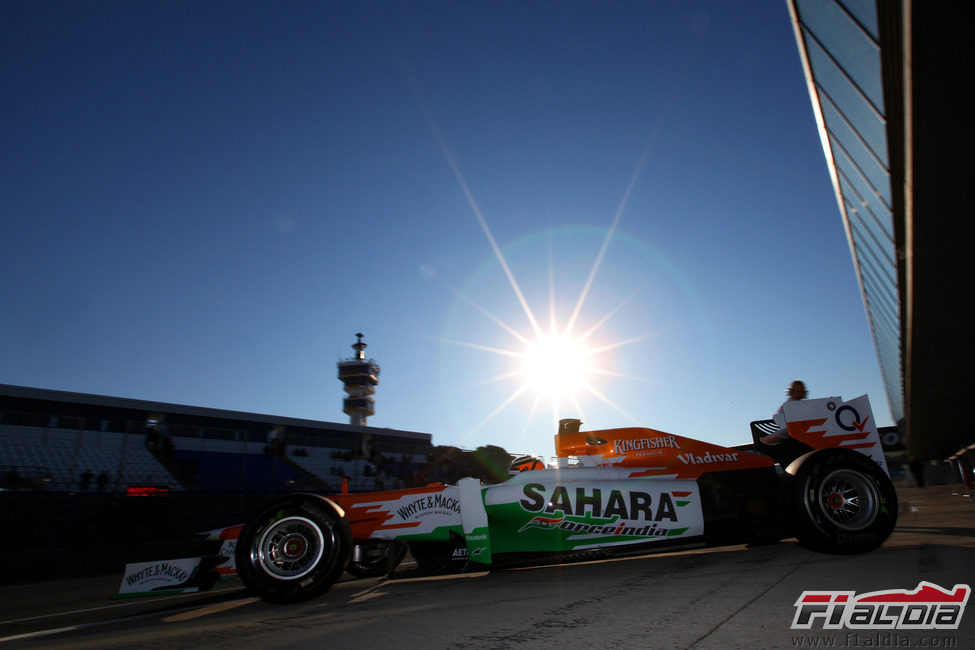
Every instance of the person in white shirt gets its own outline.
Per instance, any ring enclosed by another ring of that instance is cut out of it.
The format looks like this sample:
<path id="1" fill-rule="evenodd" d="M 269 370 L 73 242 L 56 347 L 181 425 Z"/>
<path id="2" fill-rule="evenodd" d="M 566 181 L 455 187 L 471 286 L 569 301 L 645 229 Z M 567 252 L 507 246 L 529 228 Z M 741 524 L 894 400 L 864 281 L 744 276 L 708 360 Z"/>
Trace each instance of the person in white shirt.
<path id="1" fill-rule="evenodd" d="M 804 382 L 797 379 L 792 382 L 786 392 L 788 399 L 779 408 L 776 412 L 776 415 L 783 413 L 785 405 L 791 401 L 797 401 L 803 399 L 807 396 L 807 391 Z M 769 445 L 774 445 L 778 444 L 783 440 L 789 437 L 786 429 L 783 428 L 761 438 L 759 442 Z"/>

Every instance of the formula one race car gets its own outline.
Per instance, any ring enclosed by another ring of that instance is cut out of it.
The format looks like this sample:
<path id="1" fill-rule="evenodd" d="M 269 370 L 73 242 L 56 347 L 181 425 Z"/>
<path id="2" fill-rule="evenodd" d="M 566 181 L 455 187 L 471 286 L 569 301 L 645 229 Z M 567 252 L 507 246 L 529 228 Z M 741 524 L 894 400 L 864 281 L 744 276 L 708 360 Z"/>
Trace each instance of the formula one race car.
<path id="1" fill-rule="evenodd" d="M 714 545 L 766 542 L 793 537 L 809 548 L 828 553 L 858 553 L 876 548 L 886 540 L 895 525 L 898 507 L 866 395 L 845 403 L 840 397 L 789 402 L 778 419 L 750 423 L 755 443 L 728 448 L 643 427 L 580 432 L 579 420 L 562 420 L 555 439 L 556 459 L 551 467 L 530 456 L 514 460 L 509 481 L 488 486 L 473 478 L 461 479 L 457 485 L 434 484 L 425 487 L 328 497 L 296 493 L 273 502 L 242 528 L 236 544 L 236 570 L 245 585 L 268 601 L 284 602 L 308 599 L 326 591 L 346 570 L 361 577 L 390 573 L 409 550 L 421 570 L 445 570 L 456 565 L 487 568 Z M 780 445 L 764 445 L 759 439 L 777 430 L 784 439 Z"/>

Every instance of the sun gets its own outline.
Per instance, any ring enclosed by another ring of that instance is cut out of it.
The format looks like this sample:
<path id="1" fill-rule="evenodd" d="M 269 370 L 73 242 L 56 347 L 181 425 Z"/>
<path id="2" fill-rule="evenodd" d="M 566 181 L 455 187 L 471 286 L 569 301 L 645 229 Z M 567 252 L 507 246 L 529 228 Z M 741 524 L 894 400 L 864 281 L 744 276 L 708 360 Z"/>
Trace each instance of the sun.
<path id="1" fill-rule="evenodd" d="M 538 396 L 550 399 L 570 398 L 589 387 L 594 373 L 593 352 L 581 338 L 573 338 L 560 334 L 544 334 L 527 343 L 521 359 L 520 373 L 522 377 L 524 387 L 534 392 Z"/>
<path id="2" fill-rule="evenodd" d="M 595 348 L 586 343 L 588 337 L 601 329 L 631 298 L 625 299 L 604 313 L 581 335 L 576 333 L 585 319 L 581 315 L 630 197 L 650 152 L 652 137 L 648 140 L 590 268 L 564 326 L 560 327 L 556 308 L 555 261 L 550 247 L 548 263 L 549 297 L 549 329 L 546 333 L 515 276 L 453 154 L 429 111 L 424 110 L 427 122 L 445 160 L 450 168 L 523 312 L 530 330 L 526 331 L 501 318 L 495 311 L 484 307 L 466 292 L 443 283 L 461 299 L 509 334 L 518 342 L 501 346 L 437 337 L 442 342 L 494 354 L 516 362 L 498 375 L 475 382 L 473 386 L 520 379 L 519 385 L 476 425 L 468 429 L 467 436 L 474 433 L 528 393 L 535 393 L 526 424 L 537 413 L 543 402 L 550 402 L 553 421 L 558 421 L 563 414 L 562 408 L 571 407 L 573 416 L 583 415 L 579 398 L 583 393 L 603 403 L 631 421 L 637 421 L 595 385 L 596 376 L 604 376 L 634 379 L 611 369 L 597 367 L 595 357 L 649 338 L 651 334 L 647 333 Z"/>

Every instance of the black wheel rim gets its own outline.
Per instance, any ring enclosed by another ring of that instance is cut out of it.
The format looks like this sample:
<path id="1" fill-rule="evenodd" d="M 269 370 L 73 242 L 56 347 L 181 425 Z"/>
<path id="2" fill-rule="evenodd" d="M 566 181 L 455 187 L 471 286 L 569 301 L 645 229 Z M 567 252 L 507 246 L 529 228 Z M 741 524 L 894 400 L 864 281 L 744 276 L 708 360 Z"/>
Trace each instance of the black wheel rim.
<path id="1" fill-rule="evenodd" d="M 860 472 L 841 468 L 830 473 L 820 482 L 815 503 L 830 523 L 843 530 L 852 531 L 862 530 L 874 522 L 879 512 L 880 498 L 879 493 L 874 483 Z"/>

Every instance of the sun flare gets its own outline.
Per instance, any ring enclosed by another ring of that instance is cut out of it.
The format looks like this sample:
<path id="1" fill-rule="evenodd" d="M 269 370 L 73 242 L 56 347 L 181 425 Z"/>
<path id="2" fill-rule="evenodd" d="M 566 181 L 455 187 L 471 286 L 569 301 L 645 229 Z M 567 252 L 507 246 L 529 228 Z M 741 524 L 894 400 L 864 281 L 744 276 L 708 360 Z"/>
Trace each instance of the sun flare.
<path id="1" fill-rule="evenodd" d="M 541 335 L 536 340 L 529 342 L 522 357 L 521 372 L 525 387 L 533 391 L 538 395 L 552 399 L 569 398 L 588 387 L 593 373 L 592 352 L 582 340 L 557 334 Z"/>
<path id="2" fill-rule="evenodd" d="M 546 333 L 517 280 L 463 174 L 430 112 L 424 108 L 424 115 L 445 160 L 453 173 L 523 312 L 530 330 L 525 333 L 476 301 L 466 292 L 450 287 L 456 295 L 517 340 L 515 345 L 494 346 L 468 341 L 440 338 L 443 342 L 486 352 L 516 360 L 516 365 L 472 385 L 482 385 L 501 381 L 520 380 L 520 384 L 476 425 L 468 430 L 468 436 L 474 433 L 528 393 L 534 393 L 534 399 L 526 421 L 526 425 L 546 401 L 550 405 L 553 420 L 557 421 L 565 414 L 562 409 L 570 407 L 573 417 L 584 416 L 579 398 L 583 393 L 607 405 L 627 419 L 637 421 L 595 385 L 597 376 L 603 376 L 636 379 L 596 365 L 596 357 L 650 337 L 648 333 L 600 347 L 590 347 L 586 342 L 589 336 L 601 328 L 629 299 L 603 313 L 583 335 L 573 335 L 582 320 L 583 309 L 614 236 L 623 213 L 649 154 L 652 135 L 648 140 L 610 224 L 606 231 L 564 328 L 558 326 L 556 313 L 555 270 L 550 247 L 548 265 L 550 330 Z"/>

